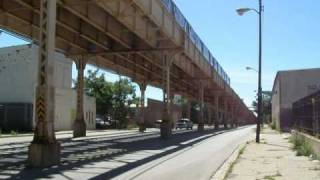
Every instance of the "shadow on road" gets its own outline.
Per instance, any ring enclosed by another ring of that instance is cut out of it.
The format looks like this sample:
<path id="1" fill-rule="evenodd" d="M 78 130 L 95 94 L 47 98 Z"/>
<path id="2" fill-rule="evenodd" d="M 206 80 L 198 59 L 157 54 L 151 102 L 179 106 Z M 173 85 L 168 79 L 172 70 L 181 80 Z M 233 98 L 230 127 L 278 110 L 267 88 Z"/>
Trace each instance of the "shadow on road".
<path id="1" fill-rule="evenodd" d="M 155 133 L 131 135 L 125 135 L 118 138 L 103 137 L 93 138 L 75 141 L 71 139 L 66 139 L 58 142 L 62 143 L 61 161 L 60 165 L 54 166 L 47 168 L 30 168 L 26 167 L 27 152 L 29 143 L 9 144 L 5 147 L 1 147 L 0 159 L 0 178 L 19 179 L 51 178 L 56 177 L 71 179 L 75 177 L 80 177 L 85 174 L 93 179 L 107 179 L 115 177 L 125 172 L 149 162 L 181 150 L 190 147 L 218 134 L 228 131 L 232 131 L 235 129 L 231 129 L 224 131 L 207 130 L 203 132 L 187 132 L 175 134 L 168 140 L 163 140 L 159 138 L 159 133 Z"/>

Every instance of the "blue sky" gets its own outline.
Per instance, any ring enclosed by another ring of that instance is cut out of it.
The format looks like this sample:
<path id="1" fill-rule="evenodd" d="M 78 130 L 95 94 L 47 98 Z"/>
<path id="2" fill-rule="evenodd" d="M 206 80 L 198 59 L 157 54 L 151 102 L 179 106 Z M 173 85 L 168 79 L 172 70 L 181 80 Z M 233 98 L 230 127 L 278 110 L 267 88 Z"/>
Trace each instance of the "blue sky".
<path id="1" fill-rule="evenodd" d="M 235 9 L 241 7 L 250 7 L 254 8 L 258 6 L 258 0 L 175 0 L 176 3 L 203 41 L 231 78 L 231 85 L 249 107 L 254 98 L 257 85 L 257 74 L 253 71 L 246 71 L 244 67 L 249 66 L 257 69 L 258 47 L 258 36 L 257 32 L 258 22 L 257 15 L 253 12 L 240 17 L 235 13 Z M 320 13 L 317 7 L 320 7 L 320 1 L 312 0 L 297 1 L 289 0 L 264 0 L 265 12 L 263 26 L 263 72 L 262 83 L 264 91 L 272 89 L 273 81 L 277 71 L 291 69 L 314 68 L 319 66 L 320 53 L 319 49 L 320 45 L 320 23 L 319 25 Z M 0 36 L 0 47 L 20 44 L 25 42 L 2 33 Z M 162 100 L 162 92 L 160 89 L 148 87 L 147 89 L 146 96 L 152 98 Z M 106 78 L 111 81 L 117 80 L 118 76 L 106 73 Z M 72 70 L 75 78 L 76 71 Z M 141 93 L 137 90 L 137 94 Z"/>

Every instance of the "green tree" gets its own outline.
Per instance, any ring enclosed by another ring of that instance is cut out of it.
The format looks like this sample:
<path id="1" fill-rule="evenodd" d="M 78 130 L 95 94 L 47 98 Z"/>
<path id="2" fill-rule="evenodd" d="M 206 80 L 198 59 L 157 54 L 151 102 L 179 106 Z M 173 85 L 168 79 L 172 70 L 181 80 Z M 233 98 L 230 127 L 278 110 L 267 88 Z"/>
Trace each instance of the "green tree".
<path id="1" fill-rule="evenodd" d="M 94 71 L 90 70 L 87 71 L 87 76 L 84 78 L 85 92 L 88 95 L 96 98 L 96 110 L 97 114 L 104 115 L 111 115 L 113 119 L 120 121 L 120 128 L 126 128 L 128 121 L 128 116 L 133 116 L 135 112 L 131 112 L 130 106 L 133 104 L 138 105 L 141 98 L 137 97 L 136 98 L 135 87 L 130 79 L 124 78 L 120 78 L 120 80 L 114 83 L 105 81 L 104 73 L 100 73 L 98 68 Z M 74 80 L 75 87 L 77 86 L 77 82 Z"/>
<path id="2" fill-rule="evenodd" d="M 120 128 L 126 128 L 128 124 L 128 117 L 130 114 L 130 107 L 134 102 L 135 104 L 136 96 L 135 91 L 135 87 L 129 79 L 121 79 L 120 77 L 120 80 L 114 83 L 113 90 L 113 96 L 112 100 L 113 110 L 113 115 L 114 119 L 119 120 L 120 124 Z"/>
<path id="3" fill-rule="evenodd" d="M 98 69 L 93 71 L 89 70 L 88 69 L 88 74 L 85 78 L 85 90 L 87 95 L 92 96 L 96 98 L 96 110 L 97 114 L 106 115 L 111 113 L 112 111 L 113 89 L 113 83 L 109 82 L 106 81 L 103 73 L 99 75 L 99 71 Z"/>
<path id="4" fill-rule="evenodd" d="M 182 111 L 182 117 L 188 117 L 188 112 L 191 111 L 192 107 L 190 106 L 194 105 L 190 102 L 188 102 L 188 99 L 182 96 L 175 96 L 174 100 L 173 98 L 173 103 L 181 107 Z M 190 110 L 187 109 L 190 108 Z M 188 104 L 189 103 L 191 104 Z"/>
<path id="5" fill-rule="evenodd" d="M 263 122 L 269 122 L 271 119 L 271 102 L 272 92 L 270 91 L 263 91 L 262 94 L 262 108 L 263 118 Z M 256 100 L 252 102 L 252 106 L 253 106 L 255 112 L 257 113 L 258 111 L 257 109 L 258 105 L 257 100 Z"/>

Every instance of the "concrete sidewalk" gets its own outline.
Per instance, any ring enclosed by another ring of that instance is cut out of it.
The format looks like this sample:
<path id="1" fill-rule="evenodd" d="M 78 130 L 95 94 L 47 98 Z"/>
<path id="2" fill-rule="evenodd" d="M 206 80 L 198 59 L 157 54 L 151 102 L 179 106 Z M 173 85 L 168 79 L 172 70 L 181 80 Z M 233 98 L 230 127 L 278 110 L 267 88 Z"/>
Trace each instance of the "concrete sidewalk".
<path id="1" fill-rule="evenodd" d="M 271 180 L 275 179 L 292 180 L 299 180 L 303 179 L 310 180 L 320 180 L 320 164 L 318 160 L 311 160 L 307 157 L 303 156 L 296 156 L 296 152 L 291 149 L 293 145 L 289 142 L 290 134 L 286 133 L 281 134 L 277 132 L 270 129 L 264 129 L 261 135 L 261 144 L 256 144 L 255 142 L 251 142 L 245 147 L 244 151 L 240 152 L 240 156 L 230 169 L 226 179 L 233 180 L 251 180 L 264 179 Z"/>

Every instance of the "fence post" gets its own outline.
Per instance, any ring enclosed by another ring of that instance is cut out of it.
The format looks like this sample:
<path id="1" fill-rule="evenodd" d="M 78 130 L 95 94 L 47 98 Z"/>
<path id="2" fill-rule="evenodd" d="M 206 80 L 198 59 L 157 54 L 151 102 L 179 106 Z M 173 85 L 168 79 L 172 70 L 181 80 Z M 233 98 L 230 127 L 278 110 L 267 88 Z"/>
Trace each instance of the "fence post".
<path id="1" fill-rule="evenodd" d="M 312 105 L 312 125 L 313 133 L 316 137 L 317 133 L 317 129 L 316 116 L 315 101 L 315 99 L 313 98 L 311 99 Z"/>
<path id="2" fill-rule="evenodd" d="M 319 132 L 320 134 L 319 129 L 319 115 L 318 102 L 315 98 L 314 101 L 314 105 L 313 103 L 314 109 L 313 108 L 315 115 L 314 114 L 315 118 L 314 116 L 315 120 L 314 118 L 315 124 L 315 136 L 318 137 L 319 137 Z"/>

